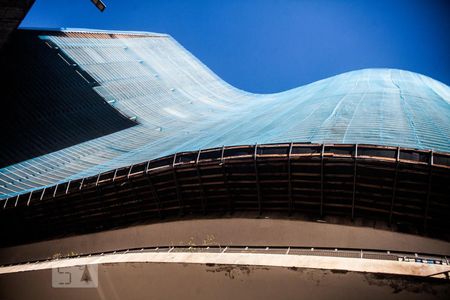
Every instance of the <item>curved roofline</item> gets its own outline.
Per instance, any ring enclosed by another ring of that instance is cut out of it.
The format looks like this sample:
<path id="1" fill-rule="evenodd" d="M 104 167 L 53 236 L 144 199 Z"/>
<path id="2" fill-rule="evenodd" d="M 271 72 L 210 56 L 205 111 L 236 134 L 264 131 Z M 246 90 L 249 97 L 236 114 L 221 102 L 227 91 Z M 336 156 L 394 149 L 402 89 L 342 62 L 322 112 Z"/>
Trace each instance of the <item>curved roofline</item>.
<path id="1" fill-rule="evenodd" d="M 153 36 L 168 37 L 173 38 L 170 34 L 146 31 L 133 31 L 109 29 L 102 29 L 67 27 L 19 27 L 20 30 L 46 31 L 59 32 L 82 33 L 114 34 L 135 35 L 139 36 L 140 35 L 151 37 Z M 388 70 L 405 72 L 419 75 L 440 83 L 446 85 L 445 83 L 427 75 L 417 72 L 409 70 L 396 68 L 384 67 L 367 67 L 358 69 L 347 71 L 333 75 L 328 76 L 311 82 L 281 91 L 277 92 L 269 93 L 255 93 L 244 90 L 242 90 L 247 93 L 259 95 L 269 95 L 278 94 L 304 87 L 308 85 L 316 83 L 320 81 L 330 79 L 339 76 L 356 72 L 360 72 L 370 70 Z M 241 90 L 241 89 L 237 87 L 231 85 L 233 88 Z M 179 46 L 183 47 L 178 43 Z M 220 76 L 219 78 L 223 80 Z M 197 57 L 191 56 L 195 58 Z"/>

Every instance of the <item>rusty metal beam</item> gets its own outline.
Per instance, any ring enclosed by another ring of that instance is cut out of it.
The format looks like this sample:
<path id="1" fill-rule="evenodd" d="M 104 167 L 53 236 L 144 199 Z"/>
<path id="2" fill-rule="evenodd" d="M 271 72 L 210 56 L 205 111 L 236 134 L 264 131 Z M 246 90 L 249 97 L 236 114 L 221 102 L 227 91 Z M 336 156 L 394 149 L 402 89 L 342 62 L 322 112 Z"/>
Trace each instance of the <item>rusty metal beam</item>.
<path id="1" fill-rule="evenodd" d="M 91 1 L 101 13 L 102 12 L 105 10 L 106 6 L 102 0 L 91 0 Z"/>

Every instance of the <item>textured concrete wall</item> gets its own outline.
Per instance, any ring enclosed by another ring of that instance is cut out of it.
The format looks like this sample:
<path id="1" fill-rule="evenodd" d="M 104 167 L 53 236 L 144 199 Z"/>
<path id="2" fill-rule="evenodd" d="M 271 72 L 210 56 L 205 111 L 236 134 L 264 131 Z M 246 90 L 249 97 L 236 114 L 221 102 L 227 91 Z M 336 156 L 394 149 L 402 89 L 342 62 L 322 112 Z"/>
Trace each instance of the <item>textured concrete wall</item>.
<path id="1" fill-rule="evenodd" d="M 450 292 L 450 285 L 445 281 L 419 278 L 349 272 L 290 268 L 181 264 L 133 263 L 100 265 L 98 276 L 99 284 L 98 288 L 51 288 L 51 270 L 0 275 L 0 299 L 163 299 L 362 299 L 448 299 Z"/>
<path id="2" fill-rule="evenodd" d="M 450 243 L 418 236 L 391 232 L 385 230 L 291 220 L 231 218 L 222 219 L 207 219 L 178 221 L 138 226 L 122 229 L 71 237 L 0 249 L 0 263 L 7 263 L 37 260 L 50 257 L 56 254 L 63 255 L 114 251 L 120 249 L 160 246 L 183 245 L 213 245 L 272 246 L 285 246 L 372 249 L 413 252 L 444 255 L 450 255 Z"/>

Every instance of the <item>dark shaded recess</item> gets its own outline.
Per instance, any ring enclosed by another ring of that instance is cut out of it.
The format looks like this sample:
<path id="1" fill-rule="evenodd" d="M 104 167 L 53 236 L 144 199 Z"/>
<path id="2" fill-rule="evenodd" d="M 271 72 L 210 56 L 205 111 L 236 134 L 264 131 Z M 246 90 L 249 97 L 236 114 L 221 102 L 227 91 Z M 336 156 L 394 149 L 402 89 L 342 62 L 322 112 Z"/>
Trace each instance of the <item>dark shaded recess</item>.
<path id="1" fill-rule="evenodd" d="M 62 237 L 177 219 L 214 218 L 253 213 L 255 217 L 298 219 L 309 221 L 323 220 L 329 223 L 382 229 L 420 235 L 450 241 L 450 170 L 447 165 L 430 164 L 430 158 L 448 156 L 444 154 L 429 155 L 425 162 L 424 151 L 415 151 L 377 146 L 359 146 L 358 152 L 355 145 L 284 145 L 247 145 L 208 149 L 197 152 L 185 152 L 109 171 L 93 176 L 75 180 L 4 200 L 0 209 L 0 234 L 0 247 L 23 244 Z M 408 156 L 408 160 L 388 159 L 397 152 L 399 157 Z M 355 157 L 356 152 L 362 156 Z"/>
<path id="2" fill-rule="evenodd" d="M 8 39 L 9 35 L 17 28 L 32 6 L 35 1 L 33 0 L 0 0 L 0 49 Z"/>
<path id="3" fill-rule="evenodd" d="M 84 72 L 66 56 L 67 63 L 58 55 L 65 55 L 58 49 L 49 47 L 44 41 L 40 39 L 38 31 L 18 30 L 12 34 L 10 39 L 0 53 L 0 82 L 2 94 L 0 101 L 1 108 L 0 113 L 0 154 L 0 167 L 6 166 L 52 152 L 134 126 L 136 123 L 131 121 L 112 107 L 94 91 L 95 81 Z M 77 71 L 85 77 L 80 76 Z"/>

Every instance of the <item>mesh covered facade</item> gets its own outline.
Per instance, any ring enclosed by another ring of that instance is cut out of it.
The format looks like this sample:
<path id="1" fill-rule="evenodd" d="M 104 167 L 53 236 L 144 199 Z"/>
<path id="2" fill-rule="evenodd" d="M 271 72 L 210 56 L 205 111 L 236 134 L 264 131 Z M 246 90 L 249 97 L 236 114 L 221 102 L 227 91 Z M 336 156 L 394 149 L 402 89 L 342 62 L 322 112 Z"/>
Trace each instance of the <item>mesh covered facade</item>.
<path id="1" fill-rule="evenodd" d="M 450 87 L 428 77 L 410 72 L 390 69 L 368 69 L 346 73 L 281 93 L 262 95 L 248 93 L 237 89 L 224 82 L 169 36 L 150 33 L 130 33 L 63 30 L 50 32 L 34 32 L 55 58 L 60 59 L 68 70 L 83 80 L 106 102 L 137 125 L 93 138 L 81 143 L 77 141 L 58 150 L 5 167 L 0 170 L 0 198 L 6 198 L 41 188 L 175 153 L 228 145 L 238 145 L 297 142 L 386 145 L 450 153 Z M 107 127 L 108 119 L 100 113 L 93 122 Z M 58 125 L 58 120 L 44 114 L 45 121 Z M 21 147 L 34 147 L 33 143 L 24 141 Z M 44 129 L 42 139 L 47 139 Z"/>

